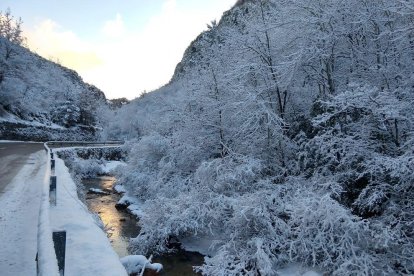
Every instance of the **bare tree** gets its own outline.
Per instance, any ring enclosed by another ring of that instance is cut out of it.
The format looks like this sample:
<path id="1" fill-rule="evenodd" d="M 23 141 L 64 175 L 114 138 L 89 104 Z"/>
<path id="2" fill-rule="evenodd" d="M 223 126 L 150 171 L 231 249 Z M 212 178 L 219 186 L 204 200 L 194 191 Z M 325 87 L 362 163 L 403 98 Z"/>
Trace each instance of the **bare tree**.
<path id="1" fill-rule="evenodd" d="M 15 19 L 11 14 L 10 9 L 7 9 L 5 13 L 0 11 L 0 36 L 3 37 L 10 42 L 19 45 L 24 45 L 26 40 L 22 33 L 22 26 L 23 22 L 21 18 Z M 10 58 L 14 51 L 12 46 L 8 43 L 4 43 L 5 45 L 5 56 L 6 60 Z"/>
<path id="2" fill-rule="evenodd" d="M 0 11 L 0 35 L 8 40 L 13 43 L 20 45 L 24 44 L 25 40 L 24 36 L 22 34 L 22 26 L 23 22 L 21 18 L 15 19 L 13 15 L 11 15 L 10 9 L 7 9 L 5 13 Z"/>

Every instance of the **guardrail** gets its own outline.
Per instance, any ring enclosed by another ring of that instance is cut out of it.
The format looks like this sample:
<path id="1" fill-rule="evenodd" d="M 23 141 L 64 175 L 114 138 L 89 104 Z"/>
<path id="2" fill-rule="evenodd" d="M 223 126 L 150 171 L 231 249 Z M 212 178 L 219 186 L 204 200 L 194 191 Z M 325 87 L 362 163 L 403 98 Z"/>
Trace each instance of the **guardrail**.
<path id="1" fill-rule="evenodd" d="M 46 175 L 43 185 L 41 203 L 39 211 L 37 249 L 38 251 L 36 256 L 37 268 L 37 275 L 44 276 L 64 276 L 65 259 L 66 237 L 66 231 L 53 232 L 50 223 L 50 217 L 49 212 L 51 205 L 51 201 L 55 207 L 57 203 L 57 176 L 55 176 L 55 159 L 54 153 L 51 147 L 60 147 L 64 146 L 71 147 L 76 147 L 89 146 L 93 145 L 97 147 L 114 146 L 125 144 L 123 141 L 100 141 L 94 142 L 72 141 L 50 141 L 43 144 L 48 158 L 47 159 Z"/>
<path id="2" fill-rule="evenodd" d="M 125 141 L 99 141 L 95 142 L 81 141 L 49 141 L 44 144 L 47 144 L 50 148 L 57 147 L 68 146 L 66 147 L 85 146 L 94 146 L 98 147 L 105 146 L 110 146 L 123 145 Z"/>
<path id="3" fill-rule="evenodd" d="M 50 224 L 50 218 L 49 211 L 50 207 L 49 196 L 49 182 L 51 174 L 51 158 L 53 155 L 50 148 L 48 147 L 47 143 L 44 143 L 44 147 L 48 156 L 47 160 L 46 173 L 45 179 L 43 185 L 42 193 L 41 204 L 39 212 L 37 243 L 37 250 L 38 250 L 36 258 L 37 264 L 37 275 L 44 276 L 55 276 L 59 275 L 59 271 L 57 262 L 56 255 L 53 249 L 54 248 L 52 234 L 52 230 Z"/>

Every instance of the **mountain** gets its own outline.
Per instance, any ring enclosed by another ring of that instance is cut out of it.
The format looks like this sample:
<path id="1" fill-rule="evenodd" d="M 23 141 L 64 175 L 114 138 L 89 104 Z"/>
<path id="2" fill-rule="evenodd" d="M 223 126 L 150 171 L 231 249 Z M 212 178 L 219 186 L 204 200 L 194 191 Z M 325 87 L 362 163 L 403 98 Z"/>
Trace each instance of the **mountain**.
<path id="1" fill-rule="evenodd" d="M 277 275 L 282 268 L 294 264 L 303 272 L 311 268 L 327 275 L 406 275 L 414 273 L 414 234 L 412 224 L 414 217 L 413 163 L 414 157 L 414 47 L 412 29 L 414 8 L 411 1 L 265 0 L 261 1 L 240 1 L 230 10 L 225 13 L 219 23 L 211 22 L 208 30 L 196 38 L 186 51 L 170 82 L 162 88 L 142 96 L 108 116 L 105 136 L 130 139 L 128 165 L 121 170 L 119 181 L 131 195 L 141 199 L 140 220 L 141 234 L 133 240 L 131 248 L 138 254 L 163 253 L 171 249 L 170 241 L 180 240 L 184 247 L 189 240 L 198 245 L 208 244 L 207 248 L 198 248 L 209 255 L 199 270 L 206 275 Z"/>
<path id="2" fill-rule="evenodd" d="M 96 137 L 100 129 L 98 117 L 98 110 L 107 108 L 105 94 L 97 88 L 84 82 L 76 72 L 41 57 L 25 48 L 11 42 L 0 36 L 0 139 L 21 140 L 65 140 L 92 139 Z"/>

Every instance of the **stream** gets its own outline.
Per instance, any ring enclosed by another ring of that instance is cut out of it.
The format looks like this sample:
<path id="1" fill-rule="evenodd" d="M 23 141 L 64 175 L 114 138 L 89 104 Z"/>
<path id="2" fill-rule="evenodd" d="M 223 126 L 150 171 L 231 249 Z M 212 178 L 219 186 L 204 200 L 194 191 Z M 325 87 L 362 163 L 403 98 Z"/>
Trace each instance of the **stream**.
<path id="1" fill-rule="evenodd" d="M 95 178 L 83 179 L 82 181 L 87 191 L 92 188 L 101 189 L 109 194 L 100 194 L 88 193 L 86 197 L 86 201 L 89 209 L 99 215 L 105 226 L 105 230 L 113 248 L 120 258 L 132 254 L 128 250 L 129 239 L 134 238 L 138 235 L 140 230 L 138 226 L 136 217 L 123 210 L 115 209 L 115 205 L 122 196 L 113 191 L 113 187 L 116 180 L 114 177 L 105 176 Z M 179 276 L 186 276 L 201 275 L 194 272 L 192 267 L 203 264 L 204 257 L 200 254 L 193 252 L 188 252 L 184 250 L 179 250 L 173 254 L 159 256 L 153 257 L 153 262 L 157 262 L 162 264 L 165 269 L 158 275 Z"/>

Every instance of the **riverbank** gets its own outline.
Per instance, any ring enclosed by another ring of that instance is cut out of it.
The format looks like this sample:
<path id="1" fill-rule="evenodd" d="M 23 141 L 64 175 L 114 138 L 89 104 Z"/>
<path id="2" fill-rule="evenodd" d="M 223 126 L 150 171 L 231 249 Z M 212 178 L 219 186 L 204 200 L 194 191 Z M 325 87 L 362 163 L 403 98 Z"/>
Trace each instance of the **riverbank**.
<path id="1" fill-rule="evenodd" d="M 87 192 L 86 197 L 86 202 L 89 209 L 99 215 L 100 218 L 105 226 L 105 231 L 115 252 L 116 252 L 120 258 L 134 253 L 128 250 L 129 242 L 129 238 L 135 238 L 139 233 L 140 229 L 138 225 L 138 218 L 130 213 L 129 209 L 122 209 L 114 207 L 122 196 L 113 189 L 117 178 L 110 176 L 99 176 L 99 177 L 83 179 L 82 182 Z M 192 266 L 198 266 L 203 264 L 204 256 L 195 252 L 189 252 L 178 248 L 175 253 L 156 256 L 152 259 L 156 263 L 161 263 L 164 269 L 157 275 L 180 276 L 187 276 L 202 275 L 195 273 Z"/>
<path id="2" fill-rule="evenodd" d="M 77 187 L 70 175 L 69 170 L 61 159 L 57 158 L 56 163 L 55 175 L 57 176 L 57 205 L 50 208 L 51 226 L 53 231 L 66 230 L 66 255 L 65 274 L 68 275 L 127 275 L 125 269 L 121 263 L 118 256 L 113 249 L 103 230 L 100 228 L 85 204 L 77 198 Z"/>

